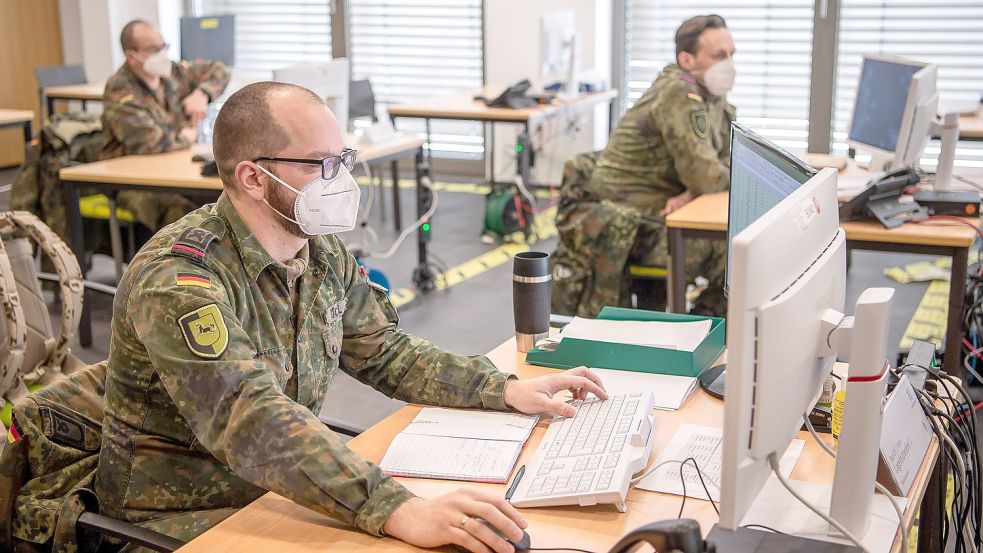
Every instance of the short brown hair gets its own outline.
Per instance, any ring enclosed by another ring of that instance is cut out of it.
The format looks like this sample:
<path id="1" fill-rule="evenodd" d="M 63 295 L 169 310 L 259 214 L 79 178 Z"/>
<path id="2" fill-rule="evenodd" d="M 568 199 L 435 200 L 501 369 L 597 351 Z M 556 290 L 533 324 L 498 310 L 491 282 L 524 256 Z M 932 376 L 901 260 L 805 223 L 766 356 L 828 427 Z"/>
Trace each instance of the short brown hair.
<path id="1" fill-rule="evenodd" d="M 213 152 L 219 174 L 225 189 L 234 193 L 237 189 L 235 185 L 235 168 L 240 162 L 266 156 L 272 156 L 289 142 L 289 137 L 285 130 L 279 125 L 269 106 L 269 98 L 277 92 L 296 91 L 303 92 L 312 102 L 324 105 L 324 101 L 315 93 L 303 87 L 291 84 L 269 81 L 264 81 L 250 84 L 235 92 L 225 101 L 216 118 L 213 131 Z"/>
<path id="2" fill-rule="evenodd" d="M 676 31 L 675 38 L 675 48 L 677 61 L 680 54 L 684 52 L 695 54 L 697 50 L 699 37 L 706 29 L 727 28 L 726 22 L 721 16 L 714 14 L 693 17 L 683 22 Z"/>
<path id="3" fill-rule="evenodd" d="M 123 28 L 120 35 L 120 43 L 123 50 L 136 50 L 137 46 L 134 39 L 134 28 L 140 25 L 150 25 L 146 20 L 136 19 L 127 23 Z"/>

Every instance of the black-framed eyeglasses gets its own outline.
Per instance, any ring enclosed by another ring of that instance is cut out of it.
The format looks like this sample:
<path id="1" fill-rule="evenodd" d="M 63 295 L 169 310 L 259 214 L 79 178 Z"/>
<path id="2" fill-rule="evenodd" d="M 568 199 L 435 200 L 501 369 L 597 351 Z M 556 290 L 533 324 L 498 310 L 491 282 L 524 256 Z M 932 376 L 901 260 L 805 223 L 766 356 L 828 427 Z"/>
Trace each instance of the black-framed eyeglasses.
<path id="1" fill-rule="evenodd" d="M 267 156 L 255 158 L 251 162 L 268 161 L 309 164 L 321 166 L 322 177 L 326 180 L 330 180 L 336 177 L 342 165 L 350 172 L 353 168 L 356 160 L 357 150 L 345 148 L 338 156 L 329 156 L 322 159 L 314 159 L 271 157 Z"/>

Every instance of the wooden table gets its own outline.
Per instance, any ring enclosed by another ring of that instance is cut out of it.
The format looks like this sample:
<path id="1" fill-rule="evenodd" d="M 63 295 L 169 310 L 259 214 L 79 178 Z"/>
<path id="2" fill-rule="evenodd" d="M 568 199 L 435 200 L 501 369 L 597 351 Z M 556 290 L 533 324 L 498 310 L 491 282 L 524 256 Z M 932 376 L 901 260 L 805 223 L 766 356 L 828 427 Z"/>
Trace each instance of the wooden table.
<path id="1" fill-rule="evenodd" d="M 983 118 L 977 115 L 963 115 L 959 117 L 959 138 L 963 140 L 983 140 Z"/>
<path id="2" fill-rule="evenodd" d="M 945 351 L 958 353 L 945 356 L 945 370 L 956 377 L 966 378 L 959 353 L 961 349 L 961 315 L 964 303 L 963 283 L 966 281 L 969 249 L 978 235 L 970 226 L 952 222 L 929 222 L 918 224 L 909 223 L 889 230 L 876 221 L 850 221 L 840 224 L 846 232 L 847 249 L 925 254 L 950 256 L 952 260 L 951 282 L 950 289 Z M 726 192 L 701 196 L 666 217 L 670 258 L 668 290 L 670 311 L 685 312 L 685 254 L 686 240 L 696 238 L 727 239 L 728 196 Z M 861 178 L 864 173 L 851 162 L 841 175 L 847 179 Z M 975 226 L 980 220 L 966 219 Z M 973 177 L 983 173 L 977 170 L 973 172 Z"/>
<path id="3" fill-rule="evenodd" d="M 119 192 L 130 190 L 164 193 L 176 193 L 205 202 L 214 200 L 222 192 L 222 181 L 217 177 L 200 176 L 201 163 L 192 161 L 192 150 L 187 149 L 158 154 L 125 156 L 61 169 L 59 174 L 63 184 L 71 246 L 82 267 L 85 248 L 85 240 L 79 204 L 81 188 L 93 189 L 114 199 Z M 393 141 L 383 144 L 358 147 L 358 158 L 371 166 L 384 164 L 414 155 L 416 162 L 417 217 L 426 213 L 429 197 L 423 186 L 423 139 L 415 136 L 399 136 Z M 89 309 L 89 302 L 85 302 L 81 316 L 79 337 L 82 347 L 89 347 L 92 341 Z M 429 275 L 426 241 L 418 230 L 418 271 L 423 275 Z M 115 225 L 114 213 L 111 208 L 111 225 Z M 394 207 L 399 211 L 398 202 Z"/>
<path id="4" fill-rule="evenodd" d="M 85 111 L 88 101 L 102 101 L 105 84 L 103 81 L 96 83 L 88 83 L 72 85 L 67 85 L 47 87 L 43 89 L 43 94 L 46 99 L 47 112 L 49 116 L 54 113 L 55 105 L 56 101 L 80 100 L 82 103 L 82 110 Z"/>
<path id="5" fill-rule="evenodd" d="M 387 551 L 420 551 L 414 547 L 389 538 L 379 539 L 338 523 L 275 494 L 268 493 L 180 549 L 180 553 L 212 553 L 249 551 L 311 553 L 327 551 L 362 551 L 368 548 Z M 632 488 L 627 497 L 628 511 L 621 515 L 611 504 L 584 508 L 576 506 L 520 509 L 529 524 L 528 531 L 533 547 L 575 547 L 604 553 L 624 534 L 637 527 L 655 521 L 676 518 L 682 497 Z M 723 427 L 724 403 L 697 389 L 678 412 L 656 412 L 657 428 L 652 459 L 664 448 L 682 423 Z M 349 447 L 367 460 L 379 463 L 394 436 L 405 427 L 422 408 L 417 405 L 409 405 L 394 413 L 349 442 Z M 805 441 L 806 445 L 792 473 L 792 479 L 831 485 L 835 463 L 804 431 L 797 436 Z M 557 370 L 525 364 L 512 338 L 491 352 L 488 357 L 502 370 L 515 373 L 524 378 L 548 373 Z M 419 496 L 433 497 L 464 486 L 478 487 L 504 494 L 505 485 L 404 478 L 396 478 Z M 938 445 L 934 438 L 909 494 L 910 506 L 905 512 L 904 523 L 910 525 L 924 494 L 938 454 Z M 718 520 L 709 502 L 689 499 L 683 516 L 698 520 L 705 535 Z M 540 421 L 522 452 L 517 467 L 529 462 L 545 432 L 547 421 Z M 895 538 L 894 551 L 900 551 L 900 540 Z"/>
<path id="6" fill-rule="evenodd" d="M 467 120 L 485 123 L 512 123 L 524 125 L 524 130 L 518 141 L 526 146 L 520 153 L 520 169 L 524 183 L 529 184 L 532 148 L 529 147 L 532 127 L 542 122 L 558 117 L 565 117 L 584 112 L 601 103 L 611 104 L 618 96 L 618 90 L 612 90 L 583 94 L 571 100 L 556 100 L 552 103 L 517 109 L 498 107 L 489 107 L 474 97 L 481 96 L 492 99 L 498 96 L 505 88 L 500 86 L 486 86 L 477 90 L 464 91 L 453 95 L 429 98 L 404 104 L 390 105 L 388 110 L 394 126 L 397 118 L 415 118 L 425 120 L 427 140 L 430 141 L 430 120 Z M 491 172 L 490 178 L 494 183 L 494 124 L 490 132 L 490 139 L 485 146 L 489 153 Z M 613 113 L 609 119 L 609 126 L 614 123 Z"/>
<path id="7" fill-rule="evenodd" d="M 30 110 L 0 109 L 0 129 L 18 127 L 22 127 L 24 136 L 25 150 L 32 140 L 32 125 L 34 117 L 34 112 Z"/>

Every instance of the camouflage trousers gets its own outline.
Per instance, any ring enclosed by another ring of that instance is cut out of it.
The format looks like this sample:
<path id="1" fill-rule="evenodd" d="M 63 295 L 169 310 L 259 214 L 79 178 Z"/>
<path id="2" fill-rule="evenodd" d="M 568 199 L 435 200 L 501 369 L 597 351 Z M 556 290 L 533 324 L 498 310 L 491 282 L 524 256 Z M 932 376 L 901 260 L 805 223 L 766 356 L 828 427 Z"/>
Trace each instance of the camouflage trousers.
<path id="1" fill-rule="evenodd" d="M 599 202 L 582 202 L 558 216 L 557 226 L 561 238 L 551 261 L 553 276 L 551 310 L 557 314 L 595 318 L 605 305 L 631 307 L 629 265 L 668 267 L 669 260 L 666 228 L 660 220 L 645 217 L 632 207 L 604 200 Z M 693 313 L 722 316 L 726 313 L 723 285 L 726 257 L 726 245 L 723 241 L 694 240 L 687 243 L 686 274 L 690 281 L 701 275 L 711 283 L 695 302 Z"/>
<path id="2" fill-rule="evenodd" d="M 179 194 L 163 194 L 151 192 L 127 191 L 118 194 L 117 199 L 119 207 L 129 210 L 137 221 L 154 232 L 171 223 L 176 221 L 199 206 Z"/>

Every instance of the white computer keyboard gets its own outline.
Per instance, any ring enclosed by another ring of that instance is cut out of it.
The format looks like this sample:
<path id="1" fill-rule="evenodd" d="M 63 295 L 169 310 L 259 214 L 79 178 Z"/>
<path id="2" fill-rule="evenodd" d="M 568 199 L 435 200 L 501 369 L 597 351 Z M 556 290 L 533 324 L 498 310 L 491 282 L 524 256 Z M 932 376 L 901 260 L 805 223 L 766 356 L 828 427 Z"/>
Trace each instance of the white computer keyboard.
<path id="1" fill-rule="evenodd" d="M 527 465 L 522 477 L 511 494 L 510 502 L 517 507 L 530 507 L 560 505 L 576 505 L 615 504 L 619 511 L 624 512 L 626 508 L 625 501 L 631 476 L 645 467 L 652 449 L 654 395 L 650 392 L 614 395 L 603 401 L 595 397 L 571 402 L 578 410 L 573 418 L 554 417 L 531 463 Z"/>

